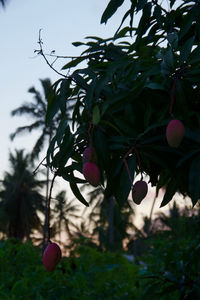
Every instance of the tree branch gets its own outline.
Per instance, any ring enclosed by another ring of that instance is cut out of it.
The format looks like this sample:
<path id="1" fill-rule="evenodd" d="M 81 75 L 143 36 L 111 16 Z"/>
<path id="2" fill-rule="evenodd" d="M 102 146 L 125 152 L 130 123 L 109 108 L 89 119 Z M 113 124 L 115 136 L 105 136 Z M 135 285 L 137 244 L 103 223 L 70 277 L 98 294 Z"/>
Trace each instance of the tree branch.
<path id="1" fill-rule="evenodd" d="M 69 77 L 60 72 L 56 70 L 48 60 L 46 57 L 45 53 L 44 55 L 42 44 L 43 44 L 41 37 L 41 33 L 42 29 L 40 29 L 39 32 L 39 38 L 38 43 L 40 47 L 40 50 L 35 50 L 35 52 L 36 52 L 41 55 L 42 55 L 42 56 L 45 60 L 48 66 L 55 72 L 59 75 L 63 77 L 68 79 Z"/>

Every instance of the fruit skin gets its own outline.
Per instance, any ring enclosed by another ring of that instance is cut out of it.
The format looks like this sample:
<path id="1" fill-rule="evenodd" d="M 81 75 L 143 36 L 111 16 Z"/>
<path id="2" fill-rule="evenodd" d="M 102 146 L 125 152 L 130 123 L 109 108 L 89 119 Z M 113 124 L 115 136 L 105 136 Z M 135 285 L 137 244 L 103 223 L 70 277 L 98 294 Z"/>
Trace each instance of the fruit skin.
<path id="1" fill-rule="evenodd" d="M 181 143 L 185 133 L 185 128 L 183 124 L 180 120 L 176 119 L 173 119 L 168 123 L 166 131 L 166 135 L 167 141 L 169 145 L 170 146 L 174 148 L 178 148 Z"/>
<path id="2" fill-rule="evenodd" d="M 100 183 L 100 172 L 98 166 L 94 163 L 90 162 L 86 162 L 83 166 L 83 170 L 82 171 L 85 178 L 89 183 L 95 187 L 97 187 Z"/>
<path id="3" fill-rule="evenodd" d="M 60 247 L 55 243 L 49 243 L 45 250 L 43 254 L 43 264 L 47 271 L 51 272 L 54 271 L 54 270 L 61 259 L 62 254 L 61 251 Z"/>
<path id="4" fill-rule="evenodd" d="M 85 164 L 87 162 L 92 162 L 96 163 L 97 161 L 97 157 L 96 152 L 94 147 L 90 146 L 88 147 L 84 150 L 82 160 L 83 160 L 83 164 Z"/>
<path id="5" fill-rule="evenodd" d="M 147 194 L 148 190 L 148 186 L 146 182 L 141 180 L 134 183 L 136 184 L 133 185 L 132 194 L 132 199 L 135 203 L 139 205 L 143 199 L 144 199 Z"/>

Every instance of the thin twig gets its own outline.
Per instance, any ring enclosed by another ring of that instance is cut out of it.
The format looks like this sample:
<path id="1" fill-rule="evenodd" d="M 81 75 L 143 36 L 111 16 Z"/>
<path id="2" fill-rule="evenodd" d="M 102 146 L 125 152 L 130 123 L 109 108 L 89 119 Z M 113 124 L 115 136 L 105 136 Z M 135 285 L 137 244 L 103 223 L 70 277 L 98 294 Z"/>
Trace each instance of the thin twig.
<path id="1" fill-rule="evenodd" d="M 39 32 L 39 38 L 38 43 L 40 46 L 40 51 L 39 49 L 38 54 L 42 55 L 46 62 L 49 67 L 59 75 L 65 78 L 70 78 L 68 77 L 55 69 L 50 63 L 47 59 L 43 51 L 42 43 L 43 44 L 41 37 L 41 33 L 42 29 L 40 29 Z"/>
<path id="2" fill-rule="evenodd" d="M 86 89 L 79 83 L 77 83 L 77 81 L 71 76 L 64 75 L 64 74 L 56 70 L 53 66 L 54 65 L 50 63 L 46 57 L 48 55 L 44 54 L 44 53 L 42 45 L 43 43 L 41 37 L 41 33 L 42 29 L 40 29 L 39 32 L 39 37 L 38 44 L 40 45 L 40 49 L 39 50 L 35 50 L 35 52 L 38 52 L 36 53 L 42 55 L 42 56 L 45 60 L 48 66 L 55 72 L 59 75 L 65 78 L 66 79 L 70 79 L 72 81 L 78 86 L 84 90 Z M 63 58 L 79 58 L 77 57 L 64 57 L 64 55 Z M 84 57 L 84 58 L 88 58 L 91 56 L 89 55 L 85 56 Z M 62 56 L 56 56 L 54 57 L 61 58 Z M 49 54 L 49 56 L 53 56 L 53 54 Z M 54 59 L 54 61 L 53 64 L 55 61 Z"/>
<path id="3" fill-rule="evenodd" d="M 128 175 L 131 185 L 132 190 L 133 188 L 133 180 L 132 180 L 130 172 L 126 159 L 123 159 L 123 161 L 125 165 Z"/>
<path id="4" fill-rule="evenodd" d="M 63 59 L 61 58 L 66 59 L 76 59 L 81 57 L 82 58 L 90 58 L 90 55 L 80 56 L 70 56 L 58 55 L 50 53 L 51 54 L 44 53 L 45 56 L 53 57 L 59 59 Z M 41 50 L 35 50 L 35 52 L 39 52 Z"/>

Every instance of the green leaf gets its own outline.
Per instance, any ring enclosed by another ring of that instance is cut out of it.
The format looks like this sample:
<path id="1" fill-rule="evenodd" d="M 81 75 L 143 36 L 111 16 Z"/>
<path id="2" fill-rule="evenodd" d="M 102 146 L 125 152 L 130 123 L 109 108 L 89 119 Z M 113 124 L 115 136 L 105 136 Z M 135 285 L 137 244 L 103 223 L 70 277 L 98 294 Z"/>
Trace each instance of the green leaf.
<path id="1" fill-rule="evenodd" d="M 195 155 L 200 152 L 200 149 L 195 149 L 191 151 L 182 157 L 178 162 L 176 166 L 176 167 L 180 167 L 183 163 L 190 159 Z"/>
<path id="2" fill-rule="evenodd" d="M 200 144 L 200 132 L 197 130 L 191 130 L 188 128 L 186 128 L 186 130 L 185 134 L 186 138 L 191 139 L 189 140 L 195 141 L 195 142 Z"/>
<path id="3" fill-rule="evenodd" d="M 127 26 L 125 27 L 115 34 L 114 39 L 116 39 L 121 38 L 126 36 L 127 32 L 130 32 L 130 27 Z"/>
<path id="4" fill-rule="evenodd" d="M 187 40 L 181 48 L 180 51 L 180 64 L 182 64 L 186 61 L 189 56 L 190 55 L 193 44 L 194 44 L 195 36 L 192 36 L 191 38 Z"/>
<path id="5" fill-rule="evenodd" d="M 161 7 L 156 5 L 154 9 L 153 16 L 155 16 L 157 22 L 155 23 L 157 23 L 161 26 L 162 26 L 163 20 L 162 12 Z"/>
<path id="6" fill-rule="evenodd" d="M 176 50 L 178 46 L 178 36 L 177 32 L 171 32 L 173 33 L 169 33 L 167 36 L 167 39 L 172 48 Z"/>
<path id="7" fill-rule="evenodd" d="M 73 175 L 72 174 L 74 173 L 69 173 L 68 171 L 68 167 L 65 168 L 61 169 L 63 170 L 59 170 L 58 175 L 59 176 L 60 176 L 64 179 L 69 182 L 76 183 L 76 184 L 79 183 L 85 184 L 86 182 L 86 180 L 76 177 Z"/>
<path id="8" fill-rule="evenodd" d="M 112 17 L 112 16 L 122 4 L 123 4 L 124 0 L 110 0 L 110 1 L 107 6 L 101 18 L 101 24 L 103 23 L 107 23 L 108 19 Z"/>
<path id="9" fill-rule="evenodd" d="M 59 147 L 60 145 L 62 140 L 66 129 L 68 125 L 68 121 L 66 119 L 62 119 L 58 127 L 56 135 L 56 140 Z"/>
<path id="10" fill-rule="evenodd" d="M 75 71 L 72 75 L 71 77 L 76 81 L 77 85 L 85 90 L 88 90 L 88 86 L 87 82 L 83 77 L 79 75 L 77 71 Z"/>
<path id="11" fill-rule="evenodd" d="M 147 0 L 139 0 L 141 1 L 136 1 L 138 2 L 136 6 L 137 8 L 137 12 L 140 12 L 138 11 L 143 10 L 147 2 Z"/>
<path id="12" fill-rule="evenodd" d="M 155 82 L 151 82 L 144 85 L 146 86 L 143 86 L 151 89 L 154 90 L 164 90 L 165 91 L 166 90 L 162 85 Z"/>
<path id="13" fill-rule="evenodd" d="M 173 69 L 174 65 L 174 57 L 171 47 L 167 47 L 169 48 L 164 52 L 164 57 L 163 55 L 164 61 L 166 65 L 170 70 Z"/>
<path id="14" fill-rule="evenodd" d="M 149 1 L 149 3 L 146 3 L 143 9 L 143 13 L 138 25 L 136 32 L 137 34 L 136 43 L 140 43 L 140 41 L 141 37 L 145 34 L 148 29 L 149 29 L 151 13 L 152 5 Z M 142 2 L 141 0 L 140 2 Z"/>
<path id="15" fill-rule="evenodd" d="M 72 45 L 76 47 L 83 45 L 85 44 L 81 42 L 73 42 Z"/>
<path id="16" fill-rule="evenodd" d="M 190 196 L 192 200 L 193 206 L 195 205 L 200 198 L 200 155 L 196 157 L 192 162 L 189 173 L 189 188 Z"/>
<path id="17" fill-rule="evenodd" d="M 53 159 L 52 163 L 54 167 L 62 169 L 65 165 L 70 157 L 73 150 L 74 137 L 73 136 L 68 125 L 65 130 L 65 134 L 64 135 L 58 151 L 53 158 Z"/>
<path id="18" fill-rule="evenodd" d="M 119 186 L 117 186 L 115 187 L 116 191 L 116 198 L 120 206 L 123 206 L 124 204 L 127 200 L 130 192 L 134 177 L 136 166 L 136 158 L 137 157 L 133 156 L 126 159 L 131 179 L 131 182 L 130 180 L 127 169 L 124 163 L 120 177 Z"/>
<path id="19" fill-rule="evenodd" d="M 64 115 L 66 108 L 66 103 L 67 99 L 71 92 L 70 87 L 71 79 L 63 79 L 61 82 L 59 92 L 58 94 L 51 92 L 49 97 L 48 98 L 48 102 L 46 116 L 46 124 L 49 126 L 54 117 L 58 112 L 59 110 L 59 108 Z"/>
<path id="20" fill-rule="evenodd" d="M 163 198 L 162 202 L 160 206 L 160 208 L 163 207 L 169 203 L 173 197 L 177 190 L 177 187 L 176 180 L 177 179 L 173 178 L 168 182 L 166 189 L 165 194 Z"/>
<path id="21" fill-rule="evenodd" d="M 76 198 L 83 204 L 88 207 L 89 207 L 89 204 L 88 203 L 84 198 L 80 192 L 80 191 L 77 186 L 77 184 L 73 182 L 69 182 L 70 186 L 71 189 Z"/>
<path id="22" fill-rule="evenodd" d="M 176 1 L 177 0 L 169 0 L 170 2 L 170 8 L 172 8 L 172 7 Z"/>
<path id="23" fill-rule="evenodd" d="M 51 122 L 54 117 L 58 111 L 59 109 L 59 103 L 58 96 L 56 94 L 52 93 L 51 93 L 48 98 L 47 110 L 45 118 L 45 121 L 47 125 L 50 125 Z"/>
<path id="24" fill-rule="evenodd" d="M 92 120 L 95 126 L 96 125 L 100 122 L 100 111 L 98 106 L 96 105 L 93 110 L 92 116 Z"/>
<path id="25" fill-rule="evenodd" d="M 47 165 L 48 165 L 52 164 L 50 162 L 50 157 L 52 161 L 56 142 L 56 136 L 54 136 L 50 143 L 48 148 L 46 157 Z"/>
<path id="26" fill-rule="evenodd" d="M 96 80 L 97 79 L 93 80 L 90 84 L 87 89 L 87 93 L 85 99 L 85 101 L 86 107 L 89 113 L 91 111 L 92 103 L 95 98 L 95 96 L 94 96 L 96 92 Z"/>
<path id="27" fill-rule="evenodd" d="M 80 55 L 80 57 L 73 59 L 68 63 L 62 67 L 62 70 L 68 69 L 74 67 L 75 67 L 81 62 L 86 59 L 84 58 L 86 57 L 81 57 Z"/>
<path id="28" fill-rule="evenodd" d="M 71 92 L 70 88 L 71 80 L 72 79 L 66 79 L 62 81 L 60 86 L 59 95 L 59 100 L 58 98 L 59 104 L 59 108 L 61 111 L 64 116 L 66 112 L 66 102 L 68 97 L 70 96 Z"/>
<path id="29" fill-rule="evenodd" d="M 108 145 L 107 141 L 106 136 L 102 130 L 97 127 L 94 131 L 94 144 L 97 154 L 98 160 L 98 164 L 102 165 L 105 168 L 109 167 L 109 152 Z"/>
<path id="30" fill-rule="evenodd" d="M 180 27 L 179 38 L 180 40 L 187 34 L 191 27 L 193 20 L 194 16 L 193 18 L 193 14 L 189 13 L 190 14 L 186 14 L 184 18 L 183 16 L 183 20 L 182 23 Z"/>

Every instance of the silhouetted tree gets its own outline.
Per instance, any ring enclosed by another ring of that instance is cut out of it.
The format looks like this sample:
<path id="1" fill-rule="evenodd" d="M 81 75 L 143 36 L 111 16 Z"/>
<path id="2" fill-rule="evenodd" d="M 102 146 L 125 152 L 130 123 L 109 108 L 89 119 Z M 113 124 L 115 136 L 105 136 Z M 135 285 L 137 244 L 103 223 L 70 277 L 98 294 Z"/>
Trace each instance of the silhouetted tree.
<path id="1" fill-rule="evenodd" d="M 39 190 L 41 188 L 44 186 L 44 181 L 38 180 L 32 171 L 33 167 L 30 160 L 30 155 L 24 154 L 24 150 L 15 150 L 15 154 L 10 153 L 9 159 L 11 172 L 5 172 L 4 178 L 1 182 L 0 197 L 0 213 L 3 217 L 3 221 L 1 218 L 1 229 L 5 232 L 8 237 L 14 237 L 22 240 L 25 238 L 30 238 L 30 233 L 31 235 L 33 229 L 37 229 L 41 230 L 41 221 L 38 215 L 38 212 L 44 212 L 44 199 L 42 195 Z"/>
<path id="2" fill-rule="evenodd" d="M 50 125 L 47 124 L 45 117 L 47 110 L 48 101 L 54 101 L 56 96 L 52 87 L 50 79 L 46 79 L 40 80 L 42 86 L 43 92 L 42 94 L 32 86 L 28 91 L 29 93 L 33 94 L 33 102 L 26 102 L 16 109 L 12 110 L 11 115 L 14 116 L 19 116 L 26 115 L 34 121 L 28 125 L 19 127 L 10 136 L 12 141 L 17 135 L 24 133 L 31 132 L 34 130 L 40 130 L 41 133 L 34 146 L 31 155 L 31 159 L 36 159 L 39 155 L 44 146 L 46 141 L 50 142 L 53 135 L 54 135 L 58 122 L 60 118 L 60 113 L 58 112 L 54 117 Z M 45 220 L 43 238 L 43 251 L 45 247 L 47 242 L 46 240 L 47 222 L 47 205 L 49 193 L 49 186 L 50 176 L 49 169 L 47 166 L 46 177 L 46 201 L 45 216 Z"/>
<path id="3" fill-rule="evenodd" d="M 54 233 L 57 234 L 59 233 L 59 239 L 61 242 L 61 232 L 63 231 L 67 232 L 67 233 L 70 239 L 72 235 L 70 227 L 75 227 L 75 226 L 72 220 L 80 217 L 76 214 L 79 210 L 79 205 L 75 205 L 73 200 L 68 200 L 66 196 L 66 192 L 65 191 L 61 191 L 56 195 L 55 200 L 54 215 L 54 220 L 55 218 L 54 225 Z"/>

